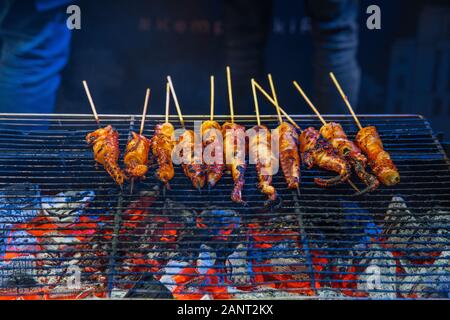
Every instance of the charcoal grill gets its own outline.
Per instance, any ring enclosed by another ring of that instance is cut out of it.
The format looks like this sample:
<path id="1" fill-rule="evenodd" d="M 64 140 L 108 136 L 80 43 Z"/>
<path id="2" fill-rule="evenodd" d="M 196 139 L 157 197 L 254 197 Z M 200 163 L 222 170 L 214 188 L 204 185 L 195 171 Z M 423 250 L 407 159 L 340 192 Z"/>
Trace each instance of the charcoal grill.
<path id="1" fill-rule="evenodd" d="M 313 178 L 328 173 L 302 168 L 301 194 L 287 189 L 281 172 L 274 177 L 274 184 L 282 199 L 280 207 L 264 208 L 264 197 L 258 193 L 253 166 L 248 168 L 244 196 L 249 205 L 244 208 L 229 201 L 232 179 L 227 172 L 214 189 L 200 193 L 194 189 L 178 166 L 170 190 L 161 187 L 155 178 L 153 165 L 146 180 L 136 183 L 132 195 L 129 184 L 119 189 L 102 169 L 95 169 L 91 150 L 85 146 L 84 136 L 97 127 L 91 115 L 47 115 L 1 114 L 0 123 L 0 299 L 113 298 L 131 297 L 193 299 L 226 299 L 293 298 L 356 299 L 379 298 L 386 299 L 449 298 L 450 274 L 450 163 L 426 119 L 417 115 L 383 115 L 359 116 L 363 125 L 375 125 L 401 174 L 401 183 L 394 187 L 382 187 L 371 194 L 355 198 L 348 184 L 322 190 L 314 184 Z M 120 133 L 120 147 L 123 152 L 131 130 L 138 130 L 141 116 L 125 115 L 100 115 L 103 124 L 112 124 Z M 356 135 L 356 127 L 352 119 L 346 116 L 329 115 L 324 118 L 341 123 L 351 138 Z M 302 128 L 321 125 L 314 116 L 292 116 Z M 144 134 L 152 137 L 154 126 L 164 117 L 148 116 Z M 248 128 L 256 124 L 253 116 L 239 116 L 235 120 Z M 264 116 L 261 121 L 270 128 L 277 127 L 276 116 Z M 205 120 L 203 116 L 185 116 L 186 127 L 193 127 L 193 120 Z M 174 127 L 179 127 L 178 119 L 170 117 Z M 216 116 L 218 122 L 229 120 L 224 116 Z"/>

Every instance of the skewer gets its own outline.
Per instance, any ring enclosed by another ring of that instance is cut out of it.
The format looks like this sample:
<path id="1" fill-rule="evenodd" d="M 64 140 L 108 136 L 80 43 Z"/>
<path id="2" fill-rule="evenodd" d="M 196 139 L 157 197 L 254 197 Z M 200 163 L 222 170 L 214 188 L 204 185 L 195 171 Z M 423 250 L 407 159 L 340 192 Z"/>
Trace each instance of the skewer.
<path id="1" fill-rule="evenodd" d="M 169 114 L 170 96 L 170 85 L 168 81 L 166 84 L 166 98 L 165 115 L 165 122 L 166 124 L 169 123 Z"/>
<path id="2" fill-rule="evenodd" d="M 274 85 L 272 77 L 272 76 L 269 72 L 268 77 L 268 78 L 272 93 L 272 96 L 276 104 L 276 109 L 279 121 L 280 126 L 281 125 L 283 121 L 282 122 L 282 118 L 281 113 L 279 109 L 279 105 L 277 96 Z"/>
<path id="3" fill-rule="evenodd" d="M 182 127 L 185 128 L 184 120 L 182 115 L 181 111 L 174 87 L 170 76 L 167 76 L 167 80 L 168 80 L 170 86 L 170 90 L 172 94 L 172 96 L 174 100 L 177 111 L 180 121 Z"/>
<path id="4" fill-rule="evenodd" d="M 254 83 L 254 84 L 257 89 L 276 107 L 277 106 L 277 102 L 259 85 L 255 80 Z M 295 127 L 300 130 L 301 130 L 301 128 L 278 104 L 278 107 L 281 112 L 291 123 Z"/>
<path id="5" fill-rule="evenodd" d="M 233 98 L 232 89 L 231 78 L 231 74 L 230 67 L 228 66 L 226 67 L 227 79 L 228 91 L 229 103 L 230 109 L 231 123 L 234 123 L 234 111 Z"/>
<path id="6" fill-rule="evenodd" d="M 293 83 L 296 88 L 305 100 L 310 107 L 316 114 L 320 120 L 325 126 L 326 122 L 313 104 L 308 97 L 304 92 L 300 86 L 296 81 L 293 81 Z"/>
<path id="7" fill-rule="evenodd" d="M 253 78 L 251 80 L 252 90 L 254 101 L 256 114 L 258 127 L 259 126 L 261 125 L 259 110 L 258 100 L 257 97 L 255 85 L 255 81 Z"/>
<path id="8" fill-rule="evenodd" d="M 144 127 L 146 116 L 148 105 L 150 94 L 150 89 L 147 89 L 146 94 L 143 111 L 141 123 L 140 130 L 140 134 L 142 135 Z"/>
<path id="9" fill-rule="evenodd" d="M 306 94 L 304 92 L 300 86 L 296 81 L 293 81 L 293 83 L 296 88 L 300 93 L 310 107 L 315 113 L 318 117 L 324 126 L 325 125 L 327 124 L 326 122 L 318 110 L 310 100 Z M 349 179 L 347 180 L 350 186 L 358 193 L 360 193 L 360 191 L 354 183 Z"/>
<path id="10" fill-rule="evenodd" d="M 349 101 L 347 96 L 345 94 L 336 78 L 332 72 L 330 72 L 330 76 L 337 89 L 338 90 L 346 105 L 353 117 L 356 123 L 360 130 L 364 129 L 363 128 L 352 107 Z"/>
<path id="11" fill-rule="evenodd" d="M 280 126 L 283 122 L 281 114 L 281 112 L 277 97 L 276 92 L 271 74 L 268 74 L 269 83 L 271 88 L 272 94 L 273 99 L 276 104 L 275 106 L 276 108 Z M 297 191 L 297 195 L 300 196 L 301 196 L 300 188 L 299 184 L 296 189 Z"/>
<path id="12" fill-rule="evenodd" d="M 210 120 L 213 121 L 214 119 L 214 78 L 213 74 L 210 78 L 211 98 L 210 96 Z"/>
<path id="13" fill-rule="evenodd" d="M 91 107 L 94 117 L 98 126 L 100 127 L 100 123 L 99 118 L 97 113 L 96 108 L 91 95 L 87 82 L 84 79 L 82 82 Z"/>

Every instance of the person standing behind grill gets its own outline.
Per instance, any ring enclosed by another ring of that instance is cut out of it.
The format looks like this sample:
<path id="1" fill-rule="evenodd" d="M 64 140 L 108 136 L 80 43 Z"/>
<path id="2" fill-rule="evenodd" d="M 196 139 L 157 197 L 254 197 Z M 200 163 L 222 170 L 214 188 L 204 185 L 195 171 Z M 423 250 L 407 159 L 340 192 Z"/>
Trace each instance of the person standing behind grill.
<path id="1" fill-rule="evenodd" d="M 66 25 L 66 6 L 77 1 L 63 0 L 0 0 L 0 112 L 14 112 L 53 113 L 55 106 L 56 94 L 60 84 L 60 73 L 66 64 L 69 56 L 71 32 Z"/>
<path id="2" fill-rule="evenodd" d="M 328 75 L 331 70 L 346 89 L 347 94 L 352 105 L 356 107 L 360 83 L 360 69 L 356 58 L 358 45 L 358 33 L 357 20 L 359 4 L 359 0 L 305 0 L 306 11 L 312 21 L 312 32 L 314 48 L 312 60 L 314 76 L 314 85 L 316 100 L 324 113 L 338 113 L 342 108 L 342 103 Z M 249 78 L 265 78 L 264 72 L 264 60 L 265 48 L 270 30 L 273 0 L 225 0 L 225 18 L 224 25 L 226 46 L 227 62 L 233 69 L 233 82 L 237 109 L 240 114 L 253 114 L 254 110 L 250 102 L 239 100 L 249 96 Z"/>

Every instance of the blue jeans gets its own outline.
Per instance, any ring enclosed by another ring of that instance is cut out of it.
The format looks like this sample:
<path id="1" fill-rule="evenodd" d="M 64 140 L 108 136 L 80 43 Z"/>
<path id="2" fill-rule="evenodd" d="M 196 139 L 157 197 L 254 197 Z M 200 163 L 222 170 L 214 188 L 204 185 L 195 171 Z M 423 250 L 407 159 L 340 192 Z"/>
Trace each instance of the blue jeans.
<path id="1" fill-rule="evenodd" d="M 33 0 L 3 0 L 0 5 L 0 112 L 6 112 L 53 113 L 55 106 L 56 94 L 59 87 L 61 78 L 60 73 L 66 64 L 68 59 L 70 46 L 71 32 L 66 26 L 67 15 L 63 6 L 57 6 L 47 10 L 40 10 L 38 4 Z"/>

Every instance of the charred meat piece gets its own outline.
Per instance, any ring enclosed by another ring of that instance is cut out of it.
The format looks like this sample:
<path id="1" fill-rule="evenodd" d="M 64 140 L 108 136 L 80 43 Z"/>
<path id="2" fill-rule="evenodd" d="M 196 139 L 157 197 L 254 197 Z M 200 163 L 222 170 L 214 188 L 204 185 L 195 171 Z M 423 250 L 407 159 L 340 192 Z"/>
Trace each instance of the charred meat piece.
<path id="1" fill-rule="evenodd" d="M 379 185 L 379 181 L 376 176 L 369 174 L 366 170 L 367 162 L 367 158 L 361 151 L 361 150 L 353 141 L 349 140 L 341 125 L 333 122 L 329 122 L 321 127 L 320 132 L 323 137 L 337 150 L 338 154 L 346 160 L 353 168 L 358 177 L 367 185 L 367 188 L 361 191 L 361 194 L 375 190 Z"/>
<path id="2" fill-rule="evenodd" d="M 147 164 L 151 141 L 144 136 L 136 133 L 132 131 L 132 139 L 128 142 L 124 158 L 124 162 L 126 167 L 125 172 L 130 178 L 144 178 L 144 177 L 148 170 Z"/>
<path id="3" fill-rule="evenodd" d="M 224 140 L 224 153 L 227 165 L 231 172 L 234 185 L 231 195 L 232 201 L 238 203 L 245 204 L 242 198 L 242 192 L 245 182 L 245 173 L 247 166 L 245 158 L 246 147 L 245 138 L 245 127 L 235 123 L 226 122 L 222 127 L 222 129 Z M 240 136 L 242 140 L 239 139 Z"/>
<path id="4" fill-rule="evenodd" d="M 222 176 L 225 166 L 223 160 L 223 145 L 222 130 L 220 125 L 215 121 L 210 120 L 202 123 L 201 129 L 201 133 L 203 138 L 203 145 L 204 151 L 207 147 L 213 149 L 212 152 L 208 152 L 212 157 L 211 163 L 206 163 L 206 170 L 208 186 L 213 188 Z M 218 163 L 212 161 L 217 158 L 221 161 Z M 218 151 L 221 154 L 217 154 Z"/>
<path id="5" fill-rule="evenodd" d="M 356 137 L 356 143 L 359 147 L 367 156 L 370 165 L 373 171 L 380 181 L 387 186 L 392 186 L 398 184 L 400 181 L 400 175 L 388 152 L 385 151 L 380 137 L 375 127 L 371 126 L 363 128 L 359 131 Z"/>
<path id="6" fill-rule="evenodd" d="M 151 148 L 153 157 L 156 158 L 158 165 L 157 176 L 160 181 L 167 185 L 174 176 L 174 169 L 172 159 L 172 155 L 173 149 L 175 145 L 174 138 L 174 127 L 169 123 L 161 123 L 155 126 L 155 133 L 151 141 Z"/>
<path id="7" fill-rule="evenodd" d="M 298 134 L 295 128 L 288 123 L 284 122 L 278 127 L 279 133 L 279 147 L 281 167 L 289 189 L 295 189 L 299 187 L 300 179 L 300 157 L 298 151 L 299 141 Z"/>
<path id="8" fill-rule="evenodd" d="M 86 141 L 90 147 L 92 146 L 94 153 L 94 158 L 97 163 L 103 165 L 108 174 L 113 178 L 116 183 L 122 186 L 124 182 L 125 176 L 118 164 L 118 160 L 120 155 L 119 144 L 119 136 L 117 131 L 113 129 L 111 124 L 86 135 Z"/>
<path id="9" fill-rule="evenodd" d="M 278 197 L 276 190 L 272 185 L 272 173 L 273 175 L 272 165 L 274 161 L 271 150 L 271 137 L 269 129 L 265 126 L 262 125 L 253 127 L 255 134 L 250 135 L 249 140 L 249 155 L 255 159 L 258 179 L 258 187 L 262 193 L 268 197 L 267 205 L 276 201 Z"/>
<path id="10" fill-rule="evenodd" d="M 202 161 L 196 157 L 194 150 L 195 148 L 195 135 L 194 131 L 190 130 L 186 130 L 179 138 L 178 143 L 178 147 L 182 154 L 183 161 L 181 165 L 185 174 L 191 181 L 194 187 L 200 190 L 200 189 L 204 187 L 206 179 Z M 187 154 L 184 153 L 187 152 Z"/>
<path id="11" fill-rule="evenodd" d="M 340 174 L 336 177 L 326 180 L 319 178 L 315 178 L 315 183 L 322 187 L 326 187 L 333 186 L 348 180 L 351 172 L 348 163 L 336 153 L 335 149 L 323 138 L 317 130 L 312 127 L 305 129 L 300 136 L 300 149 L 305 165 L 310 169 L 314 166 Z"/>

